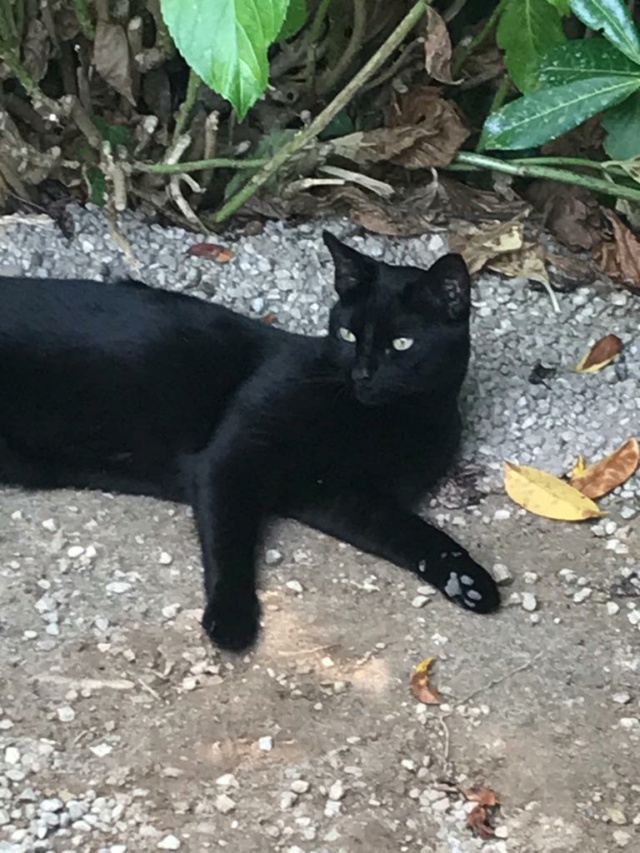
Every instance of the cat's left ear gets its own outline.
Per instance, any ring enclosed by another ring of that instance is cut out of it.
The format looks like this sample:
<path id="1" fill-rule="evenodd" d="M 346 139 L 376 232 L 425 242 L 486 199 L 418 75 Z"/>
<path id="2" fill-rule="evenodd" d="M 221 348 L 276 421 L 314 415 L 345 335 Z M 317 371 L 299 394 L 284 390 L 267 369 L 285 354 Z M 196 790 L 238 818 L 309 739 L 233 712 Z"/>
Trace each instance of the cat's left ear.
<path id="1" fill-rule="evenodd" d="M 341 299 L 348 296 L 367 283 L 371 278 L 374 261 L 343 243 L 328 231 L 323 231 L 323 239 L 331 254 L 335 270 L 335 288 Z"/>
<path id="2" fill-rule="evenodd" d="M 440 295 L 440 301 L 448 318 L 453 321 L 463 321 L 468 319 L 470 311 L 471 299 L 471 280 L 467 266 L 461 254 L 450 253 L 440 258 L 432 265 L 427 274 L 430 288 Z"/>

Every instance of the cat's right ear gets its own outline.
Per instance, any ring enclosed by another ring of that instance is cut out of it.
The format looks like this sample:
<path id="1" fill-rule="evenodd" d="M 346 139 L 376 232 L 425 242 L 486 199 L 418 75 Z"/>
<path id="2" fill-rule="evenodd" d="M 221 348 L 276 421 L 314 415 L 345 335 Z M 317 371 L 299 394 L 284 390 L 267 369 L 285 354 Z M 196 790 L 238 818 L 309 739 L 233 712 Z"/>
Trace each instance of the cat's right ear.
<path id="1" fill-rule="evenodd" d="M 356 290 L 366 283 L 367 279 L 371 277 L 372 260 L 343 243 L 328 231 L 323 231 L 323 240 L 332 256 L 335 272 L 335 288 L 341 299 L 355 294 Z"/>

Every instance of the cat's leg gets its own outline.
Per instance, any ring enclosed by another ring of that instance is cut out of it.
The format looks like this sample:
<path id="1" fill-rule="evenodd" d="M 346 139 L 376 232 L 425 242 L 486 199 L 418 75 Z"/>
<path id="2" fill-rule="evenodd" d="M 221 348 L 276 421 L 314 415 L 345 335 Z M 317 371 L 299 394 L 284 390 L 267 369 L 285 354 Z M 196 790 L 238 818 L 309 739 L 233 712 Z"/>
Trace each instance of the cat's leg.
<path id="1" fill-rule="evenodd" d="M 202 625 L 212 642 L 224 649 L 240 651 L 254 645 L 259 632 L 260 607 L 257 595 L 256 552 L 262 525 L 263 512 L 259 486 L 242 456 L 232 452 L 220 453 L 214 448 L 191 459 L 189 465 L 188 490 L 201 545 L 204 575 L 205 603 Z"/>
<path id="2" fill-rule="evenodd" d="M 319 530 L 349 543 L 363 551 L 376 555 L 412 572 L 421 580 L 433 585 L 449 599 L 476 613 L 488 613 L 497 609 L 500 603 L 498 587 L 489 573 L 477 563 L 461 545 L 417 515 L 401 507 L 394 499 L 355 490 L 333 494 L 319 486 L 315 494 L 304 498 L 299 505 L 288 510 L 288 515 Z"/>

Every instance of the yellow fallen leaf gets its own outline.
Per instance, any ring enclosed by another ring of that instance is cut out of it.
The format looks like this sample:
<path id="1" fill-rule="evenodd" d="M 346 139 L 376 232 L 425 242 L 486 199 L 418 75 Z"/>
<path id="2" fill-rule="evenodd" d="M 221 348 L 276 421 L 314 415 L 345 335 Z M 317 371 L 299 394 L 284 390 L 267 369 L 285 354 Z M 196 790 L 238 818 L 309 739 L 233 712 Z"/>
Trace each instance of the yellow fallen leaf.
<path id="1" fill-rule="evenodd" d="M 621 339 L 617 336 L 613 334 L 609 334 L 596 342 L 587 353 L 583 356 L 575 367 L 575 371 L 581 373 L 590 373 L 598 371 L 609 364 L 619 355 L 622 350 L 623 345 Z"/>
<path id="2" fill-rule="evenodd" d="M 423 704 L 432 705 L 437 705 L 441 704 L 443 700 L 442 696 L 437 688 L 430 684 L 430 670 L 436 659 L 432 657 L 427 657 L 417 664 L 411 677 L 410 682 L 410 688 L 415 698 Z"/>
<path id="3" fill-rule="evenodd" d="M 505 489 L 510 498 L 516 503 L 533 513 L 550 519 L 570 521 L 580 521 L 605 515 L 595 503 L 563 480 L 551 474 L 532 467 L 505 462 Z"/>
<path id="4" fill-rule="evenodd" d="M 593 499 L 601 497 L 628 480 L 636 471 L 640 462 L 640 447 L 637 439 L 632 437 L 608 456 L 577 472 L 575 466 L 571 473 L 570 485 L 578 490 L 587 497 Z"/>
<path id="5" fill-rule="evenodd" d="M 580 476 L 587 468 L 586 460 L 583 455 L 578 455 L 569 475 L 571 480 Z"/>

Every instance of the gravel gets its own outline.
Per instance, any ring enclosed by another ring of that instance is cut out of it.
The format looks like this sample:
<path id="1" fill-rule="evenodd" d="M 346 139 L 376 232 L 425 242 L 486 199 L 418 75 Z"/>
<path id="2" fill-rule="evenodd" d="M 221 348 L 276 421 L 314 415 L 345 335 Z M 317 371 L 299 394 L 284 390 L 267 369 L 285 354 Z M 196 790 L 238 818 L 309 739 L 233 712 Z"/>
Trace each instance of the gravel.
<path id="1" fill-rule="evenodd" d="M 555 315 L 548 297 L 523 282 L 484 274 L 474 286 L 473 357 L 463 403 L 467 426 L 461 471 L 473 471 L 471 496 L 457 480 L 447 483 L 429 510 L 435 518 L 485 548 L 487 563 L 505 589 L 505 615 L 476 627 L 442 610 L 431 588 L 380 570 L 380 565 L 322 537 L 274 538 L 262 555 L 272 580 L 263 600 L 270 625 L 263 652 L 234 663 L 205 650 L 197 633 L 199 558 L 185 512 L 147 502 L 133 519 L 127 556 L 146 561 L 144 568 L 108 555 L 117 552 L 126 519 L 111 527 L 109 499 L 67 494 L 44 509 L 29 495 L 0 516 L 11 527 L 9 546 L 0 551 L 0 581 L 10 589 L 8 651 L 0 649 L 0 662 L 21 678 L 25 660 L 31 665 L 23 694 L 0 699 L 0 853 L 43 851 L 113 853 L 155 850 L 247 849 L 316 853 L 350 853 L 361 848 L 426 853 L 510 853 L 635 848 L 640 830 L 639 783 L 620 769 L 637 751 L 640 735 L 637 688 L 640 584 L 634 526 L 640 500 L 640 478 L 634 477 L 602 503 L 612 516 L 580 531 L 565 547 L 559 527 L 537 523 L 503 497 L 503 459 L 565 473 L 578 453 L 597 458 L 640 430 L 640 346 L 637 302 L 627 293 L 584 288 L 557 296 L 562 313 Z M 346 238 L 354 229 L 345 219 L 294 227 L 269 222 L 260 234 L 230 241 L 235 257 L 227 266 L 186 255 L 187 247 L 203 238 L 147 224 L 127 213 L 122 224 L 147 283 L 191 293 L 257 317 L 272 313 L 278 326 L 321 335 L 333 297 L 329 257 L 320 240 L 323 226 Z M 100 211 L 73 209 L 76 237 L 68 242 L 53 226 L 0 223 L 0 273 L 113 279 L 130 273 L 110 239 Z M 497 838 L 484 845 L 464 828 L 471 807 L 443 779 L 465 788 L 502 773 L 515 790 L 520 766 L 527 779 L 498 822 Z M 395 241 L 369 235 L 348 241 L 372 257 L 427 266 L 446 248 L 442 235 Z M 410 664 L 428 655 L 438 656 L 438 682 L 446 701 L 441 716 L 410 699 L 406 686 Z M 625 342 L 626 379 L 611 366 L 594 375 L 576 375 L 569 369 L 598 337 L 614 332 Z M 332 598 L 333 617 L 350 627 L 353 640 L 310 615 L 320 595 Z M 561 368 L 547 387 L 527 381 L 537 360 Z M 542 814 L 529 778 L 546 778 L 554 796 Z M 591 773 L 567 780 L 565 748 L 578 765 L 591 760 Z M 455 769 L 441 758 L 451 730 Z M 553 811 L 573 785 L 571 809 Z M 544 669 L 525 665 L 545 648 Z M 258 827 L 260 842 L 249 848 L 247 832 Z M 316 742 L 324 744 L 311 762 L 305 756 Z M 357 560 L 360 572 L 349 573 L 347 559 Z M 600 846 L 588 847 L 592 829 Z M 496 707 L 507 709 L 496 724 Z M 171 739 L 186 732 L 179 747 Z"/>

